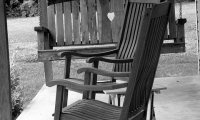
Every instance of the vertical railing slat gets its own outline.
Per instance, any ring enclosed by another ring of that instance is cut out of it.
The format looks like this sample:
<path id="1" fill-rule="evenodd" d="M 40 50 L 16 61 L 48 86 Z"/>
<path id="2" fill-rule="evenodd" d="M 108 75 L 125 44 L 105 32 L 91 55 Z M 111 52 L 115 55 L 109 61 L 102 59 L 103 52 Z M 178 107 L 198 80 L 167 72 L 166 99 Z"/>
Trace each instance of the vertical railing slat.
<path id="1" fill-rule="evenodd" d="M 54 5 L 48 6 L 47 9 L 48 25 L 48 28 L 51 34 L 51 37 L 48 38 L 52 40 L 49 41 L 52 41 L 53 45 L 54 46 L 55 46 L 56 40 L 56 35 L 55 20 L 55 6 Z"/>
<path id="2" fill-rule="evenodd" d="M 82 43 L 84 44 L 88 44 L 89 43 L 89 39 L 88 24 L 88 19 L 87 4 L 87 0 L 80 0 L 80 5 L 81 19 L 81 35 Z"/>
<path id="3" fill-rule="evenodd" d="M 114 12 L 115 16 L 111 24 L 112 30 L 112 37 L 114 42 L 118 42 L 119 40 L 120 28 L 121 30 L 123 18 L 124 12 L 124 0 L 111 0 L 111 12 Z"/>
<path id="4" fill-rule="evenodd" d="M 97 0 L 97 31 L 98 35 L 97 33 L 97 38 L 99 41 L 100 42 L 102 38 L 101 39 L 102 35 L 102 14 L 100 2 L 101 1 Z"/>
<path id="5" fill-rule="evenodd" d="M 74 44 L 80 44 L 80 28 L 78 27 L 80 27 L 79 23 L 80 25 L 79 11 L 79 5 L 77 1 L 72 1 L 72 8 L 73 22 L 73 32 Z"/>
<path id="6" fill-rule="evenodd" d="M 111 33 L 111 23 L 107 16 L 107 15 L 109 12 L 109 0 L 97 0 L 98 5 L 97 6 L 98 13 L 99 17 L 98 19 L 99 27 L 98 25 L 99 29 L 98 27 L 100 34 L 100 41 L 98 42 L 103 43 L 107 43 L 112 42 Z"/>
<path id="7" fill-rule="evenodd" d="M 65 2 L 64 5 L 64 18 L 65 22 L 64 20 L 65 27 L 64 31 L 65 29 L 65 45 L 71 45 L 72 43 L 72 28 L 71 13 L 71 6 L 70 2 Z"/>
<path id="8" fill-rule="evenodd" d="M 197 41 L 198 51 L 197 49 L 198 55 L 198 75 L 200 75 L 200 0 L 196 0 L 196 10 L 197 24 Z"/>
<path id="9" fill-rule="evenodd" d="M 88 0 L 88 25 L 90 38 L 90 42 L 93 43 L 97 43 L 97 35 L 96 37 L 97 33 L 96 20 L 96 7 L 95 0 Z"/>
<path id="10" fill-rule="evenodd" d="M 56 36 L 57 40 L 57 45 L 59 46 L 63 46 L 64 44 L 64 34 L 63 19 L 63 10 L 62 3 L 58 3 L 57 5 L 56 3 L 56 25 L 57 27 L 56 28 L 57 32 L 56 30 L 57 34 Z"/>

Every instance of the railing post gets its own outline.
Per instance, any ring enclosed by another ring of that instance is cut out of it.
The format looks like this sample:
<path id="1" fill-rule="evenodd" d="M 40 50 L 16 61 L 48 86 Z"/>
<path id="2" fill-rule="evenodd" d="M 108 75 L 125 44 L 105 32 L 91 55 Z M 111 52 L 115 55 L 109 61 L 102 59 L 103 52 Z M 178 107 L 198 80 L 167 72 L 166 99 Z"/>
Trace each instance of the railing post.
<path id="1" fill-rule="evenodd" d="M 7 26 L 5 10 L 5 0 L 0 0 L 0 39 L 0 59 L 0 120 L 12 120 L 11 105 L 11 99 L 10 82 L 10 70 L 9 59 L 8 42 Z"/>
<path id="2" fill-rule="evenodd" d="M 196 8 L 197 20 L 197 36 L 198 44 L 197 42 L 198 48 L 198 72 L 200 76 L 200 0 L 196 0 L 196 6 L 197 4 Z"/>
<path id="3" fill-rule="evenodd" d="M 167 0 L 170 1 L 172 3 L 171 6 L 170 14 L 169 21 L 169 36 L 167 37 L 172 38 L 176 38 L 177 29 L 176 28 L 175 14 L 175 0 Z"/>

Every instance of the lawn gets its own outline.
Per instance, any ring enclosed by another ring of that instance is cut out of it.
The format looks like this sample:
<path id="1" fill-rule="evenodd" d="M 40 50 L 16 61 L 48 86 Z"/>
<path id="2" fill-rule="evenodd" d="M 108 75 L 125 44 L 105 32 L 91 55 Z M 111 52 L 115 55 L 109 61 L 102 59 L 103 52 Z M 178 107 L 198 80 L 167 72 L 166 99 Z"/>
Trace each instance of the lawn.
<path id="1" fill-rule="evenodd" d="M 25 107 L 29 103 L 31 99 L 35 96 L 40 89 L 44 83 L 44 73 L 43 64 L 37 61 L 37 36 L 35 31 L 34 33 L 34 27 L 39 25 L 39 17 L 33 17 L 31 18 L 22 18 L 8 19 L 8 29 L 9 39 L 10 59 L 14 61 L 15 65 L 19 72 L 20 76 L 21 83 L 24 95 L 24 99 Z M 197 73 L 197 47 L 196 28 L 195 5 L 194 1 L 193 3 L 185 3 L 183 6 L 183 17 L 187 18 L 187 22 L 185 26 L 186 36 L 186 53 L 170 54 L 165 54 L 161 56 L 156 76 L 159 77 L 185 76 L 196 75 Z M 78 60 L 73 60 L 72 65 L 72 76 L 77 77 L 76 72 L 77 69 L 83 66 L 86 66 L 85 61 L 80 59 Z M 63 77 L 63 71 L 62 67 L 64 62 L 54 62 L 53 66 L 55 69 L 55 77 Z M 102 64 L 102 68 L 111 69 L 111 65 Z M 82 77 L 80 74 L 78 77 Z"/>

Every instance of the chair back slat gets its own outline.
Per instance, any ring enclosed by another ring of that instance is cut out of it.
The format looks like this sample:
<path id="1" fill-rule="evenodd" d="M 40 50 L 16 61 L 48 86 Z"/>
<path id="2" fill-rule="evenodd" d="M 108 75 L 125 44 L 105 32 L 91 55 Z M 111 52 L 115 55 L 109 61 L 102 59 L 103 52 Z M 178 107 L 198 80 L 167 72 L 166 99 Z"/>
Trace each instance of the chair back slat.
<path id="1" fill-rule="evenodd" d="M 132 63 L 132 67 L 131 76 L 129 80 L 129 84 L 128 85 L 122 112 L 121 115 L 121 120 L 126 118 L 123 118 L 124 114 L 129 113 L 129 117 L 137 112 L 142 110 L 147 112 L 147 108 L 148 102 L 154 79 L 156 70 L 158 64 L 161 48 L 163 42 L 165 31 L 167 26 L 167 22 L 169 17 L 170 8 L 170 4 L 168 3 L 163 3 L 158 5 L 154 5 L 153 9 L 147 9 L 145 13 L 144 17 L 142 21 L 142 25 L 139 29 L 139 37 L 137 38 L 136 45 L 134 52 L 134 62 Z"/>
<path id="2" fill-rule="evenodd" d="M 136 40 L 138 39 L 139 27 L 140 27 L 142 14 L 146 8 L 151 7 L 152 7 L 153 4 L 151 3 L 130 3 L 127 7 L 128 11 L 126 14 L 124 19 L 126 20 L 123 26 L 125 27 L 122 29 L 119 47 L 119 52 L 117 56 L 118 59 L 132 59 L 133 57 L 133 50 L 135 47 Z M 132 63 L 121 63 L 119 64 L 115 64 L 114 69 L 114 71 L 125 72 L 127 72 L 131 70 Z"/>
<path id="3" fill-rule="evenodd" d="M 65 38 L 65 45 L 69 45 L 73 43 L 72 36 L 72 21 L 71 17 L 72 19 L 71 12 L 71 3 L 69 2 L 65 2 L 63 3 L 64 5 L 64 28 L 65 34 L 64 32 Z"/>
<path id="4" fill-rule="evenodd" d="M 64 44 L 64 31 L 63 22 L 64 24 L 63 19 L 63 4 L 61 3 L 57 3 L 59 4 L 55 4 L 56 10 L 56 29 L 57 35 L 56 33 L 57 45 L 59 46 L 63 46 Z"/>
<path id="5" fill-rule="evenodd" d="M 138 36 L 139 31 L 138 30 L 141 23 L 140 24 L 141 20 L 141 16 L 140 14 L 145 10 L 146 6 L 141 4 L 136 4 L 138 8 L 135 9 L 137 9 L 135 13 L 134 14 L 134 18 L 136 18 L 133 23 L 132 27 L 129 28 L 131 28 L 130 33 L 130 37 L 126 39 L 128 40 L 124 41 L 126 42 L 126 45 L 123 51 L 122 50 L 122 55 L 118 57 L 125 58 L 131 58 L 131 57 L 130 54 L 131 56 L 130 50 L 131 52 L 134 47 L 135 47 L 135 43 Z"/>
<path id="6" fill-rule="evenodd" d="M 125 40 L 123 39 L 122 35 L 124 35 L 126 37 L 128 31 L 128 27 L 130 22 L 129 20 L 131 19 L 131 15 L 132 11 L 129 9 L 132 9 L 133 5 L 127 4 L 125 10 L 126 12 L 124 13 L 126 13 L 123 19 L 123 26 L 125 26 L 121 29 L 120 34 L 121 38 L 120 37 L 120 43 L 118 44 L 119 46 L 119 48 L 121 48 L 125 46 L 125 42 L 121 42 L 122 40 L 122 39 Z M 122 64 L 118 63 L 120 64 L 114 64 L 114 71 L 121 71 L 118 69 L 122 67 Z M 119 54 L 121 51 L 120 49 L 120 51 Z M 118 54 L 117 56 L 119 56 Z"/>

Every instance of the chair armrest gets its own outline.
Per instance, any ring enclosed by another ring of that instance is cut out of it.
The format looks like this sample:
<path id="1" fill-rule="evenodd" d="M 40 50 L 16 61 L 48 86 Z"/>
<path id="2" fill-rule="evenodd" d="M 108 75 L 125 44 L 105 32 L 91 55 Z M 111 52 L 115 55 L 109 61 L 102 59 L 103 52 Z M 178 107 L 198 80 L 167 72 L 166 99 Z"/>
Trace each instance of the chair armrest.
<path id="1" fill-rule="evenodd" d="M 34 30 L 37 32 L 45 32 L 49 33 L 49 30 L 47 28 L 43 27 L 34 27 Z"/>
<path id="2" fill-rule="evenodd" d="M 76 79 L 70 78 L 72 79 L 61 79 L 53 80 L 47 83 L 47 86 L 50 87 L 54 86 L 55 85 L 65 86 L 67 88 L 72 90 L 83 91 L 98 91 L 109 90 L 122 88 L 127 87 L 128 83 L 115 84 L 105 85 L 86 85 L 82 84 L 85 82 L 80 82 L 80 79 Z"/>
<path id="3" fill-rule="evenodd" d="M 107 71 L 95 68 L 89 67 L 83 67 L 85 68 L 81 68 L 77 70 L 78 75 L 79 74 L 83 72 L 87 72 L 96 74 L 104 76 L 113 77 L 129 77 L 130 73 L 131 72 L 115 72 Z"/>
<path id="4" fill-rule="evenodd" d="M 118 51 L 118 49 L 113 49 L 115 50 L 105 51 L 107 52 L 93 53 L 88 54 L 84 53 L 80 53 L 71 51 L 63 52 L 59 53 L 58 55 L 62 57 L 67 56 L 72 56 L 87 57 L 102 56 L 104 56 L 117 53 Z"/>
<path id="5" fill-rule="evenodd" d="M 166 90 L 168 88 L 166 87 L 153 87 L 152 90 L 152 92 L 156 92 L 154 93 L 159 94 L 161 93 L 161 90 Z"/>
<path id="6" fill-rule="evenodd" d="M 88 59 L 87 58 L 87 63 L 92 63 L 96 61 L 101 61 L 111 63 L 129 63 L 133 62 L 133 59 L 110 59 L 102 57 L 92 57 Z"/>
<path id="7" fill-rule="evenodd" d="M 125 88 L 127 87 L 113 90 L 104 90 L 104 93 L 107 94 L 118 94 L 125 95 L 126 91 L 127 88 Z M 160 94 L 161 92 L 161 90 L 165 90 L 168 88 L 164 87 L 160 87 L 162 88 L 152 88 L 152 91 L 150 92 L 155 92 L 156 94 Z"/>

